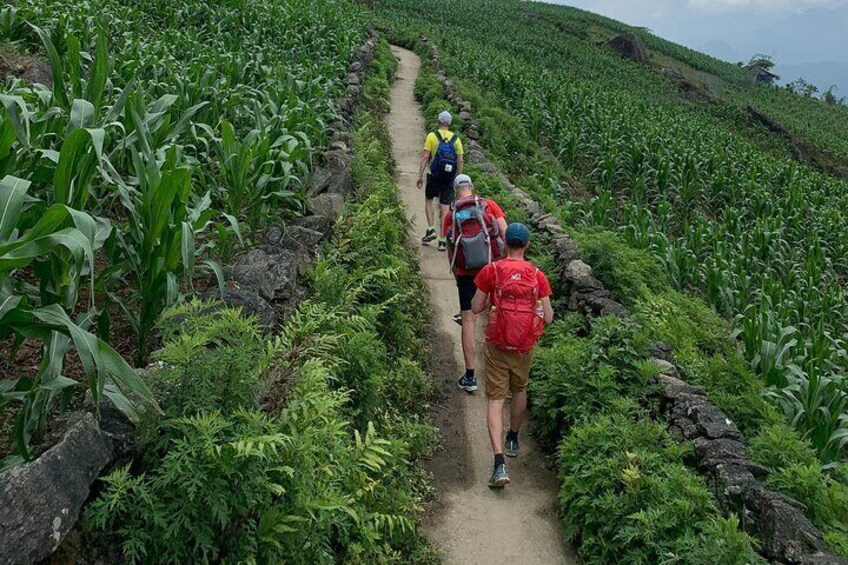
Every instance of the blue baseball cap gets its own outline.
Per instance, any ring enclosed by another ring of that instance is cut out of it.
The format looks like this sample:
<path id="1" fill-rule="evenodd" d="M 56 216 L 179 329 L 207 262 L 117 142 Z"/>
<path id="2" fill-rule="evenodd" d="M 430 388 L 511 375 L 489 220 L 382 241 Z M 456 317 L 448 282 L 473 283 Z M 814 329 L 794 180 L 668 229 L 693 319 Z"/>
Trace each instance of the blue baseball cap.
<path id="1" fill-rule="evenodd" d="M 525 245 L 529 242 L 530 236 L 529 229 L 522 223 L 516 222 L 509 225 L 506 231 L 505 238 L 508 245 L 515 247 L 520 247 Z"/>

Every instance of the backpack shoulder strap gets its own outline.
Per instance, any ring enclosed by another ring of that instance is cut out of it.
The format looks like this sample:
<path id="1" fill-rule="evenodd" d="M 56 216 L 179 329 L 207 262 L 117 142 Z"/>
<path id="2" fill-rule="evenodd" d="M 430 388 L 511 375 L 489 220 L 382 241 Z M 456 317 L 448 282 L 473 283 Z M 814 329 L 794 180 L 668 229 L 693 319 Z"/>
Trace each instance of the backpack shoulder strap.
<path id="1" fill-rule="evenodd" d="M 458 141 L 459 137 L 457 133 L 453 133 L 453 134 L 450 140 L 448 141 L 449 145 L 454 146 L 455 146 L 457 141 Z"/>
<path id="2" fill-rule="evenodd" d="M 444 143 L 444 139 L 438 130 L 437 129 L 434 133 L 434 134 L 441 145 L 442 142 L 443 143 Z"/>

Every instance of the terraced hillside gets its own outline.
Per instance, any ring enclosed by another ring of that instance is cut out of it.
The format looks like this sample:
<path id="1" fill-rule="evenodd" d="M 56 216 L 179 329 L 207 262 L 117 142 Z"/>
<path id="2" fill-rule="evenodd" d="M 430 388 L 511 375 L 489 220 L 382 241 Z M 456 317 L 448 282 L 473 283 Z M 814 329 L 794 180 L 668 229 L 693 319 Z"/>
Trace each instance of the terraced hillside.
<path id="1" fill-rule="evenodd" d="M 848 328 L 846 317 L 848 112 L 780 90 L 753 86 L 744 71 L 615 21 L 572 8 L 512 0 L 231 0 L 14 0 L 0 12 L 0 273 L 0 561 L 125 562 L 377 563 L 490 562 L 507 554 L 530 563 L 574 562 L 572 547 L 586 563 L 843 563 L 848 553 Z M 468 150 L 466 164 L 478 190 L 533 227 L 531 255 L 554 282 L 556 318 L 535 353 L 530 390 L 533 441 L 522 428 L 520 458 L 510 462 L 514 480 L 505 492 L 490 492 L 484 394 L 456 396 L 456 362 L 461 360 L 452 281 L 436 248 L 411 244 L 410 224 L 422 227 L 414 176 L 425 120 L 451 109 Z M 418 463 L 431 458 L 432 477 Z"/>
<path id="2" fill-rule="evenodd" d="M 589 489 L 584 500 L 574 493 L 588 469 L 582 463 L 590 443 L 608 441 L 626 451 L 635 439 L 622 440 L 629 421 L 642 425 L 657 415 L 646 390 L 650 368 L 640 365 L 646 342 L 670 345 L 687 379 L 705 388 L 709 397 L 741 427 L 773 488 L 803 501 L 835 551 L 847 552 L 844 464 L 848 442 L 848 395 L 844 280 L 846 248 L 844 213 L 848 185 L 842 178 L 845 110 L 750 83 L 739 69 L 607 19 L 575 9 L 523 2 L 457 2 L 442 10 L 433 2 L 383 1 L 374 17 L 393 39 L 426 54 L 431 43 L 438 48 L 440 65 L 473 111 L 474 126 L 466 129 L 545 210 L 562 220 L 612 297 L 632 311 L 635 328 L 615 329 L 605 324 L 587 338 L 582 323 L 564 328 L 566 337 L 552 342 L 537 376 L 536 417 L 550 446 L 560 445 L 566 527 L 590 561 L 616 552 L 613 540 L 630 547 L 613 532 L 602 533 L 605 516 L 622 510 L 620 498 L 598 501 Z M 639 63 L 619 54 L 610 42 L 624 32 L 640 37 L 648 55 Z M 423 76 L 419 91 L 431 111 L 451 104 L 435 75 Z M 641 513 L 631 535 L 639 536 L 660 525 Z M 636 399 L 649 413 L 634 413 L 620 398 Z M 605 450 L 593 465 L 619 465 Z M 663 451 L 666 439 L 655 440 L 650 458 Z M 686 532 L 667 532 L 675 545 Z M 610 469 L 600 466 L 596 479 L 601 482 Z M 588 505 L 580 513 L 570 507 L 581 500 Z M 599 409 L 614 419 L 597 423 Z M 596 511 L 598 523 L 586 525 Z"/>

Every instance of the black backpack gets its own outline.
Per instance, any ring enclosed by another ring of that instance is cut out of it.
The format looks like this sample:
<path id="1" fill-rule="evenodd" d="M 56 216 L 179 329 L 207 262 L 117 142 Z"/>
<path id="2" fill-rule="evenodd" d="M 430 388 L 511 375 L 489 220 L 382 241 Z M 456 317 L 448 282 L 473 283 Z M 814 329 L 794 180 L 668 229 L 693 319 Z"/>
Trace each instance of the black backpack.
<path id="1" fill-rule="evenodd" d="M 431 160 L 430 171 L 431 178 L 441 183 L 445 183 L 452 182 L 456 175 L 457 169 L 458 156 L 455 145 L 458 139 L 458 135 L 454 134 L 448 142 L 441 135 L 437 130 L 435 133 L 439 143 L 436 153 Z"/>

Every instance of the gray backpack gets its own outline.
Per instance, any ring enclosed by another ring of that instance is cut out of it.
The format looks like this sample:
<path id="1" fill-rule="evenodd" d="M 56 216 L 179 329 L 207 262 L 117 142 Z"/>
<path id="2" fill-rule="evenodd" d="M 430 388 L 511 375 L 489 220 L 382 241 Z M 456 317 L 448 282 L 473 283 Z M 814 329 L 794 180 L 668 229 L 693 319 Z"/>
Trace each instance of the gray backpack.
<path id="1" fill-rule="evenodd" d="M 502 257 L 504 253 L 504 246 L 498 227 L 496 219 L 488 209 L 488 200 L 472 195 L 455 201 L 451 204 L 452 222 L 447 234 L 448 246 L 450 254 L 451 269 L 478 270 Z"/>

